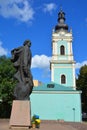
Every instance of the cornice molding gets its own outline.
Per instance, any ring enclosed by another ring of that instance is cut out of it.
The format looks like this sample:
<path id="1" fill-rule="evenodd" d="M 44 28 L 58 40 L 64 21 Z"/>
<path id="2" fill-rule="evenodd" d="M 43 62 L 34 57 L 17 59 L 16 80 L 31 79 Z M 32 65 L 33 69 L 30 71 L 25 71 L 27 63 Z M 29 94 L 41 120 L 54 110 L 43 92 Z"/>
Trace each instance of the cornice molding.
<path id="1" fill-rule="evenodd" d="M 59 90 L 53 91 L 49 91 L 43 90 L 45 91 L 34 91 L 31 93 L 38 94 L 81 94 L 83 92 L 81 91 L 75 91 L 77 90 L 69 91 L 57 91 Z"/>

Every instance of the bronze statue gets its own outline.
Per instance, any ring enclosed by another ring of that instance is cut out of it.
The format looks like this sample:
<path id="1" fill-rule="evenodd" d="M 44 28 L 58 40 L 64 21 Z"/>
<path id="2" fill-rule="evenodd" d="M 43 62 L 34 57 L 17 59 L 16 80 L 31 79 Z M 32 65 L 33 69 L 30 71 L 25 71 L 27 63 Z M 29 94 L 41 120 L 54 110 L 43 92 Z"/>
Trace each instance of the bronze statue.
<path id="1" fill-rule="evenodd" d="M 13 66 L 14 66 L 16 70 L 16 74 L 14 76 L 15 80 L 16 78 L 18 82 L 14 90 L 14 95 L 15 99 L 20 100 L 27 100 L 29 99 L 29 95 L 31 94 L 33 87 L 33 80 L 32 75 L 30 70 L 31 64 L 31 60 L 32 56 L 30 48 L 31 44 L 32 43 L 28 40 L 25 40 L 23 46 L 16 48 L 11 51 L 12 56 L 11 61 L 13 62 Z"/>

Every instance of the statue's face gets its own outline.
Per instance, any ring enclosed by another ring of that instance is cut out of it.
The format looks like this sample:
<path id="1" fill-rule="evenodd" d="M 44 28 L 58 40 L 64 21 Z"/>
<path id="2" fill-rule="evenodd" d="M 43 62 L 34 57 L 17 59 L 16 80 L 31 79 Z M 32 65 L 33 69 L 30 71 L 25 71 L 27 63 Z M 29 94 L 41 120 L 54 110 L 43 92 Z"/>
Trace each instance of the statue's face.
<path id="1" fill-rule="evenodd" d="M 28 46 L 30 47 L 31 46 L 31 42 L 28 42 Z"/>
<path id="2" fill-rule="evenodd" d="M 31 45 L 31 44 L 30 40 L 26 40 L 23 45 L 25 46 L 26 44 L 29 48 Z"/>

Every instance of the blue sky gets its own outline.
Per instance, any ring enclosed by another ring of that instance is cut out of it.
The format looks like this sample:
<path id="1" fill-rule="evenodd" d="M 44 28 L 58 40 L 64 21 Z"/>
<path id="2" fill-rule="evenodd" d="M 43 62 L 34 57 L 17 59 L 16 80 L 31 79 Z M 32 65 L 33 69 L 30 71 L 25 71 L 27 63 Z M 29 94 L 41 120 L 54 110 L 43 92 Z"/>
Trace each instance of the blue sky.
<path id="1" fill-rule="evenodd" d="M 30 39 L 32 43 L 31 49 L 32 53 L 32 65 L 31 67 L 33 78 L 43 82 L 49 82 L 50 80 L 49 60 L 50 60 L 52 53 L 51 46 L 52 34 L 52 30 L 55 26 L 57 23 L 57 16 L 61 6 L 63 10 L 66 14 L 66 22 L 72 30 L 73 34 L 73 48 L 74 58 L 76 62 L 76 72 L 77 74 L 79 69 L 82 65 L 87 64 L 87 1 L 85 0 L 35 0 L 0 0 L 0 56 L 5 55 L 9 57 L 11 56 L 10 51 L 14 48 L 21 46 L 26 39 Z"/>

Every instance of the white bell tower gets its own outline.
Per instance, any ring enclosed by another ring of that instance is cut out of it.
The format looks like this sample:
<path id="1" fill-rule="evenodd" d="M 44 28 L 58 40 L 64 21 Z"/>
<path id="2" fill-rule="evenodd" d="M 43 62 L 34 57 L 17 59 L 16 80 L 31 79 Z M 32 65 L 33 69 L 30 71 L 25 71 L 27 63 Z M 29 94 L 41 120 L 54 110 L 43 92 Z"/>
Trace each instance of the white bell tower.
<path id="1" fill-rule="evenodd" d="M 50 63 L 51 65 L 51 81 L 52 81 L 58 84 L 62 85 L 66 87 L 70 87 L 74 89 L 76 89 L 75 76 L 75 63 L 73 55 L 72 42 L 73 39 L 72 34 L 72 30 L 68 31 L 68 25 L 65 24 L 65 14 L 61 9 L 60 12 L 58 14 L 58 23 L 55 27 L 55 29 L 52 33 L 52 58 Z"/>

